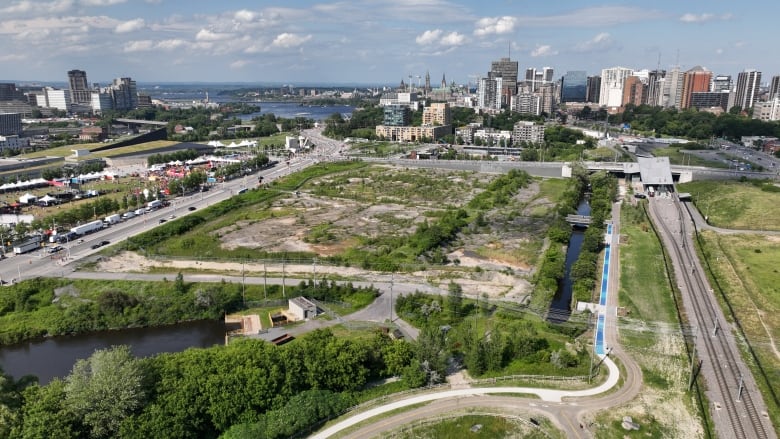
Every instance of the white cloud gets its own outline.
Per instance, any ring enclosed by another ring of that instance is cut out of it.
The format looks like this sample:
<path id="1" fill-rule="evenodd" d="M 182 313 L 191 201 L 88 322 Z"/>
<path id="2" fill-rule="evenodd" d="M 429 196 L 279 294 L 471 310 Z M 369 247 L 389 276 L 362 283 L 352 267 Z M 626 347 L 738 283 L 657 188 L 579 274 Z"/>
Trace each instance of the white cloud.
<path id="1" fill-rule="evenodd" d="M 33 11 L 44 11 L 50 13 L 58 13 L 65 12 L 73 6 L 73 0 L 57 0 L 45 2 L 26 0 L 22 0 L 10 6 L 0 9 L 0 13 L 7 14 L 16 14 L 25 13 Z"/>
<path id="2" fill-rule="evenodd" d="M 237 60 L 231 63 L 230 64 L 230 68 L 233 69 L 239 69 L 245 67 L 248 63 L 248 61 L 244 60 Z"/>
<path id="3" fill-rule="evenodd" d="M 515 17 L 507 16 L 501 17 L 488 17 L 478 20 L 475 26 L 474 34 L 478 36 L 485 36 L 493 34 L 504 34 L 512 32 L 514 30 L 517 20 Z"/>
<path id="4" fill-rule="evenodd" d="M 422 35 L 417 36 L 415 40 L 417 44 L 422 45 L 426 45 L 433 44 L 440 38 L 443 31 L 439 29 L 435 29 L 433 30 L 427 30 L 421 34 Z"/>
<path id="5" fill-rule="evenodd" d="M 80 0 L 80 4 L 87 6 L 110 6 L 118 4 L 124 3 L 128 0 Z"/>
<path id="6" fill-rule="evenodd" d="M 425 46 L 431 45 L 450 46 L 458 46 L 464 44 L 466 40 L 465 36 L 456 32 L 451 32 L 446 34 L 440 29 L 436 29 L 432 30 L 428 30 L 417 36 L 415 40 L 417 44 Z"/>
<path id="7" fill-rule="evenodd" d="M 716 54 L 719 55 L 723 54 L 724 52 L 725 51 L 721 48 L 717 48 L 715 51 Z"/>
<path id="8" fill-rule="evenodd" d="M 218 41 L 227 39 L 231 37 L 231 34 L 214 32 L 210 30 L 205 29 L 201 29 L 196 35 L 196 41 Z"/>
<path id="9" fill-rule="evenodd" d="M 171 51 L 181 48 L 186 47 L 188 43 L 186 41 L 179 39 L 169 39 L 167 40 L 163 40 L 156 43 L 155 47 L 162 50 Z"/>
<path id="10" fill-rule="evenodd" d="M 559 53 L 551 47 L 553 46 L 547 45 L 538 45 L 535 49 L 531 51 L 530 56 L 534 57 L 553 56 Z"/>
<path id="11" fill-rule="evenodd" d="M 702 23 L 717 20 L 729 20 L 733 18 L 733 14 L 729 13 L 718 15 L 710 13 L 705 13 L 697 14 L 691 13 L 687 13 L 682 15 L 678 20 L 685 23 Z"/>
<path id="12" fill-rule="evenodd" d="M 257 15 L 253 12 L 248 10 L 238 10 L 234 15 L 234 19 L 241 22 L 249 22 L 253 21 L 256 16 Z"/>
<path id="13" fill-rule="evenodd" d="M 123 51 L 127 53 L 139 52 L 143 52 L 153 50 L 154 46 L 154 42 L 151 40 L 137 40 L 135 41 L 131 41 L 124 45 Z"/>
<path id="14" fill-rule="evenodd" d="M 142 29 L 146 26 L 145 20 L 141 18 L 131 20 L 121 23 L 115 27 L 114 31 L 117 33 L 127 33 L 135 31 Z"/>
<path id="15" fill-rule="evenodd" d="M 714 14 L 706 13 L 698 14 L 686 13 L 679 18 L 680 21 L 687 23 L 691 23 L 704 22 L 709 21 L 715 18 Z"/>
<path id="16" fill-rule="evenodd" d="M 18 54 L 7 54 L 5 55 L 0 55 L 0 61 L 5 62 L 13 62 L 22 61 L 26 59 L 26 55 Z"/>
<path id="17" fill-rule="evenodd" d="M 589 40 L 577 43 L 574 47 L 574 52 L 590 52 L 608 49 L 614 45 L 614 42 L 610 34 L 605 32 L 601 32 Z"/>
<path id="18" fill-rule="evenodd" d="M 290 48 L 294 47 L 299 46 L 308 41 L 312 38 L 312 35 L 306 35 L 304 36 L 292 33 L 282 33 L 277 36 L 272 43 L 272 46 L 282 48 Z"/>

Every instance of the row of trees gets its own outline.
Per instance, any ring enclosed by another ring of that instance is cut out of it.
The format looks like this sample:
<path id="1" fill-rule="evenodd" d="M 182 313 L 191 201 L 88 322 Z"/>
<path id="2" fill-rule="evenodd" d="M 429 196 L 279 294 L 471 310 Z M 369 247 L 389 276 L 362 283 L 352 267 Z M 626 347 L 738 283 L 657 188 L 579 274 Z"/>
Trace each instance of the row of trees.
<path id="1" fill-rule="evenodd" d="M 748 115 L 742 113 L 741 108 L 735 107 L 728 112 L 720 115 L 694 109 L 678 110 L 673 108 L 669 109 L 647 105 L 635 106 L 630 104 L 625 106 L 624 111 L 615 115 L 610 115 L 608 121 L 612 124 L 630 124 L 632 130 L 650 134 L 683 137 L 694 139 L 708 139 L 714 137 L 721 137 L 738 140 L 743 136 L 758 135 L 780 137 L 780 122 L 767 122 L 752 118 Z M 606 120 L 606 111 L 593 112 L 589 107 L 585 107 L 580 113 L 581 117 L 588 119 Z"/>

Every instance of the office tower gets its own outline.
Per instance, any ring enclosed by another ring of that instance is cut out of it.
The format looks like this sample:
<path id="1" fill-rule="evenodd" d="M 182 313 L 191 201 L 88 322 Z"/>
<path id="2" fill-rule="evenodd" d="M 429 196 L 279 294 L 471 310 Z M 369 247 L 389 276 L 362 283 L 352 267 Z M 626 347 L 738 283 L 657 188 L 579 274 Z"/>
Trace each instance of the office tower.
<path id="1" fill-rule="evenodd" d="M 683 78 L 682 93 L 680 101 L 680 108 L 685 109 L 690 107 L 692 94 L 695 92 L 705 92 L 709 91 L 712 72 L 708 71 L 699 65 L 683 73 Z"/>
<path id="2" fill-rule="evenodd" d="M 587 79 L 587 83 L 586 102 L 593 103 L 597 103 L 599 102 L 601 83 L 601 76 L 589 76 Z"/>
<path id="3" fill-rule="evenodd" d="M 667 73 L 664 84 L 663 92 L 660 105 L 666 108 L 680 108 L 682 95 L 683 75 L 678 66 L 676 66 Z"/>
<path id="4" fill-rule="evenodd" d="M 554 69 L 551 67 L 543 67 L 542 72 L 542 80 L 547 83 L 551 82 L 553 81 L 554 73 Z"/>
<path id="5" fill-rule="evenodd" d="M 632 69 L 620 67 L 615 67 L 602 70 L 601 79 L 601 83 L 599 101 L 599 105 L 610 107 L 618 107 L 622 105 L 623 88 L 626 78 L 632 75 Z"/>
<path id="6" fill-rule="evenodd" d="M 645 83 L 643 82 L 641 77 L 632 75 L 626 78 L 624 82 L 623 90 L 622 103 L 621 101 L 622 106 L 629 104 L 636 106 L 642 105 L 642 104 L 646 99 L 647 87 Z"/>
<path id="7" fill-rule="evenodd" d="M 780 98 L 780 75 L 775 75 L 777 76 L 773 76 L 770 83 L 768 99 L 770 102 L 776 98 Z"/>
<path id="8" fill-rule="evenodd" d="M 727 91 L 732 91 L 733 83 L 730 75 L 715 75 L 712 80 L 710 91 L 714 92 Z"/>
<path id="9" fill-rule="evenodd" d="M 722 91 L 702 92 L 693 92 L 691 98 L 689 108 L 704 109 L 709 109 L 719 107 L 725 111 L 727 108 L 730 93 L 727 89 Z"/>
<path id="10" fill-rule="evenodd" d="M 113 108 L 117 110 L 128 110 L 138 108 L 138 102 L 136 82 L 130 78 L 116 78 L 113 82 L 109 89 L 112 96 L 113 104 Z"/>
<path id="11" fill-rule="evenodd" d="M 91 103 L 90 103 L 93 113 L 101 114 L 105 111 L 113 109 L 113 101 L 112 96 L 110 93 L 99 91 L 93 91 L 91 94 Z"/>
<path id="12" fill-rule="evenodd" d="M 502 78 L 502 83 L 500 91 L 501 99 L 502 104 L 508 105 L 510 103 L 511 97 L 517 93 L 518 61 L 511 61 L 510 58 L 501 58 L 500 60 L 491 62 L 491 69 L 488 73 L 488 79 Z"/>
<path id="13" fill-rule="evenodd" d="M 82 70 L 72 70 L 68 72 L 69 86 L 71 103 L 76 104 L 85 104 L 89 105 L 91 102 L 91 91 L 88 84 L 86 72 Z"/>
<path id="14" fill-rule="evenodd" d="M 648 77 L 646 98 L 645 103 L 651 106 L 660 106 L 661 100 L 663 93 L 663 87 L 665 82 L 666 72 L 665 70 L 654 70 L 649 72 Z"/>
<path id="15" fill-rule="evenodd" d="M 23 93 L 16 89 L 15 83 L 0 83 L 0 101 L 24 100 L 24 97 Z"/>
<path id="16" fill-rule="evenodd" d="M 72 105 L 70 92 L 68 90 L 56 89 L 49 87 L 44 88 L 45 98 L 45 107 L 54 108 L 68 112 L 70 112 Z"/>
<path id="17" fill-rule="evenodd" d="M 556 94 L 555 91 L 555 85 L 551 82 L 545 82 L 547 83 L 540 84 L 537 90 L 534 94 L 539 97 L 539 108 L 541 112 L 552 116 L 554 107 Z"/>
<path id="18" fill-rule="evenodd" d="M 587 84 L 588 78 L 585 71 L 568 71 L 561 79 L 561 85 L 560 102 L 585 102 L 587 91 Z"/>
<path id="19" fill-rule="evenodd" d="M 383 125 L 388 126 L 407 126 L 411 124 L 411 112 L 408 106 L 400 104 L 392 104 L 384 106 L 383 111 L 384 118 L 383 119 Z"/>
<path id="20" fill-rule="evenodd" d="M 22 114 L 18 113 L 0 113 L 0 136 L 14 135 L 18 135 L 22 133 Z"/>
<path id="21" fill-rule="evenodd" d="M 760 86 L 761 72 L 754 70 L 746 70 L 738 74 L 734 100 L 734 101 L 731 107 L 738 106 L 745 110 L 753 107 L 753 105 L 757 100 Z"/>

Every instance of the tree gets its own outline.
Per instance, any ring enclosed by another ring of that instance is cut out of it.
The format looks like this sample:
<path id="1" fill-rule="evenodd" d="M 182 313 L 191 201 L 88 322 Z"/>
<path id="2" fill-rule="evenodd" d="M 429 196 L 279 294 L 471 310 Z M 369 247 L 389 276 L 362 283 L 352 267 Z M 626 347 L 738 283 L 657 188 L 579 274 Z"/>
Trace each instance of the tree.
<path id="1" fill-rule="evenodd" d="M 55 439 L 65 439 L 78 437 L 81 426 L 75 421 L 72 413 L 68 411 L 65 402 L 65 382 L 60 379 L 56 379 L 45 386 L 33 385 L 23 391 L 24 405 L 22 411 L 23 422 L 21 428 L 12 434 L 2 437 L 20 437 L 26 439 L 50 438 Z"/>
<path id="2" fill-rule="evenodd" d="M 90 436 L 94 438 L 113 437 L 124 419 L 142 407 L 146 397 L 143 385 L 145 377 L 139 362 L 131 353 L 128 346 L 118 346 L 107 349 L 98 350 L 86 360 L 79 360 L 65 380 L 65 402 L 67 407 L 75 413 L 90 430 Z"/>
<path id="3" fill-rule="evenodd" d="M 450 313 L 453 318 L 457 318 L 461 310 L 463 298 L 463 293 L 462 286 L 456 282 L 450 281 L 448 288 L 448 298 L 447 302 L 448 308 Z"/>

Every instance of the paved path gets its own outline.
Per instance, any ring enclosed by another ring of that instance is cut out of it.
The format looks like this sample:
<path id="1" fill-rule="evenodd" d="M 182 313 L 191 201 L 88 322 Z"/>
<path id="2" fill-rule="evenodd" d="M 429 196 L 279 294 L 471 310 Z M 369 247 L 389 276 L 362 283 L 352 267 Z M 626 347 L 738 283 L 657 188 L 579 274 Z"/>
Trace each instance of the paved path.
<path id="1" fill-rule="evenodd" d="M 365 411 L 342 421 L 310 437 L 314 439 L 322 439 L 327 438 L 345 429 L 376 416 L 409 406 L 439 400 L 469 397 L 488 394 L 492 395 L 505 393 L 514 394 L 530 394 L 538 396 L 542 401 L 558 403 L 562 402 L 563 398 L 573 398 L 597 395 L 603 393 L 612 388 L 619 382 L 619 370 L 611 359 L 606 358 L 604 362 L 610 374 L 604 383 L 596 387 L 589 389 L 573 391 L 524 387 L 491 387 L 459 389 L 425 394 L 404 399 Z"/>

